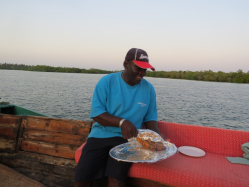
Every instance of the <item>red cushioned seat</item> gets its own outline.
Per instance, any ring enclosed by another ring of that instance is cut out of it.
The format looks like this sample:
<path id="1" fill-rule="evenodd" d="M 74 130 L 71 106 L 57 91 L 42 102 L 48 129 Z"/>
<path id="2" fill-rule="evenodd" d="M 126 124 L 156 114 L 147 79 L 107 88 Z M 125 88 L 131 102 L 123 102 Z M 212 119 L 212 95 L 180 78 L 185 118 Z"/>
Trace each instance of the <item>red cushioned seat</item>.
<path id="1" fill-rule="evenodd" d="M 75 153 L 75 159 L 76 163 L 78 163 L 81 155 L 82 151 L 83 148 L 86 143 L 87 142 L 84 143 L 79 147 Z"/>
<path id="2" fill-rule="evenodd" d="M 192 146 L 200 148 L 207 152 L 226 155 L 227 156 L 234 156 L 242 157 L 243 153 L 244 153 L 241 148 L 241 145 L 249 141 L 249 132 L 247 131 L 232 130 L 226 129 L 222 129 L 214 127 L 208 127 L 193 125 L 181 124 L 158 121 L 159 128 L 162 134 L 166 134 L 169 139 L 173 143 L 178 147 L 183 146 Z"/>
<path id="3" fill-rule="evenodd" d="M 197 158 L 188 156 L 178 153 L 167 159 L 154 163 L 149 164 L 145 163 L 139 163 L 133 164 L 128 174 L 129 177 L 142 178 L 158 182 L 171 186 L 178 186 L 180 187 L 185 186 L 192 187 L 201 186 L 224 187 L 222 186 L 231 187 L 239 186 L 242 187 L 249 187 L 249 166 L 240 164 L 232 164 L 225 158 L 226 156 L 241 157 L 244 153 L 241 148 L 241 145 L 249 141 L 249 132 L 245 131 L 241 131 L 231 130 L 200 126 L 179 124 L 159 121 L 158 123 L 161 133 L 166 135 L 177 147 L 184 146 L 194 146 L 203 149 L 207 154 L 203 157 Z M 76 152 L 75 157 L 76 163 L 79 160 L 84 143 Z"/>
<path id="4" fill-rule="evenodd" d="M 197 158 L 186 156 L 180 153 L 178 153 L 173 156 L 165 160 L 150 164 L 145 163 L 141 163 L 133 164 L 128 174 L 131 177 L 148 179 L 154 181 L 155 181 L 171 186 L 176 186 L 181 187 L 185 186 L 190 187 L 195 187 L 199 186 L 208 187 L 244 187 L 249 186 L 249 165 L 232 164 L 222 155 L 212 153 L 208 153 L 203 157 Z"/>

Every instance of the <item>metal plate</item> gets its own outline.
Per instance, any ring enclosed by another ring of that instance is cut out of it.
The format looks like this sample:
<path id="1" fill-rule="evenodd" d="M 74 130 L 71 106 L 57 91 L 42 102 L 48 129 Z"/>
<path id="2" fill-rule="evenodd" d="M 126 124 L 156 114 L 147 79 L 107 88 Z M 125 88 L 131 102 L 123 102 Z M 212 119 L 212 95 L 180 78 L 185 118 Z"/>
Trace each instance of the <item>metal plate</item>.
<path id="1" fill-rule="evenodd" d="M 109 153 L 111 157 L 119 161 L 129 162 L 136 163 L 145 163 L 143 162 L 150 163 L 157 162 L 157 161 L 165 159 L 173 155 L 177 152 L 177 149 L 175 145 L 169 142 L 165 141 L 163 142 L 166 147 L 166 150 L 160 151 L 153 151 L 148 149 L 144 149 L 141 144 L 137 141 L 132 141 L 127 143 L 119 145 L 111 149 Z"/>

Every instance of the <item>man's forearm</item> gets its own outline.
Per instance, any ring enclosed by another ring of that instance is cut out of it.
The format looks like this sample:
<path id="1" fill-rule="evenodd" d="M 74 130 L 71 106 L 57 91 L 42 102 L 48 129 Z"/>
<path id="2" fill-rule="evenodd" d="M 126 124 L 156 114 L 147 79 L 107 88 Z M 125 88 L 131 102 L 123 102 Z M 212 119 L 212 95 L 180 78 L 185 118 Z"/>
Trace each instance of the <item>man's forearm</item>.
<path id="1" fill-rule="evenodd" d="M 146 128 L 154 131 L 158 133 L 159 134 L 160 134 L 160 130 L 159 130 L 157 121 L 148 121 L 144 123 Z"/>
<path id="2" fill-rule="evenodd" d="M 134 125 L 133 123 L 128 120 L 121 120 L 124 119 L 119 117 L 113 116 L 111 115 L 106 112 L 106 113 L 101 114 L 98 116 L 93 118 L 93 120 L 94 120 L 100 124 L 104 126 L 109 126 L 118 127 L 122 126 L 121 127 L 122 134 L 124 139 L 128 139 L 134 137 L 136 137 L 138 133 L 138 131 Z M 119 123 L 124 122 L 121 124 Z"/>
<path id="3" fill-rule="evenodd" d="M 157 121 L 148 121 L 144 123 L 144 124 L 146 128 L 154 131 L 158 133 L 159 134 L 161 134 L 159 129 L 158 126 Z"/>
<path id="4" fill-rule="evenodd" d="M 117 127 L 119 126 L 119 122 L 123 119 L 122 118 L 110 115 L 110 114 L 106 112 L 104 113 L 103 113 L 98 116 L 93 118 L 93 120 L 97 122 L 103 126 L 112 126 Z"/>
<path id="5" fill-rule="evenodd" d="M 145 127 L 148 129 L 152 130 L 156 132 L 160 135 L 161 135 L 164 140 L 169 141 L 169 138 L 168 140 L 165 134 L 161 134 L 160 131 L 158 127 L 158 125 L 157 121 L 147 121 L 149 122 L 145 122 Z"/>

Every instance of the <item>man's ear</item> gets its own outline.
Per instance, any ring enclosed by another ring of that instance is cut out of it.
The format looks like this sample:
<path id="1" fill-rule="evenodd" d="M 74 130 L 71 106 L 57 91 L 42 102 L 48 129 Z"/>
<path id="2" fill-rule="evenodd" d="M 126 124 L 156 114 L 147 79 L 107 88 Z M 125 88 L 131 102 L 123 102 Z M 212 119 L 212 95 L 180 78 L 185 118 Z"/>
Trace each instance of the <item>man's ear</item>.
<path id="1" fill-rule="evenodd" d="M 123 64 L 124 68 L 127 69 L 128 63 L 128 61 L 126 59 Z"/>

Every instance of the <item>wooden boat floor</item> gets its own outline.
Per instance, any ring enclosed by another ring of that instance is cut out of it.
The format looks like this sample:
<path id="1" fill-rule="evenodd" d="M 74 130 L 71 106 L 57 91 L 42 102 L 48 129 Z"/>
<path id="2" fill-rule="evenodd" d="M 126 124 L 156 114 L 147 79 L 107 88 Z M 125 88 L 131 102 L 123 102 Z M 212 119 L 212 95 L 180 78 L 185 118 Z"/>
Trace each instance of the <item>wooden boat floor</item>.
<path id="1" fill-rule="evenodd" d="M 18 172 L 2 164 L 0 164 L 0 174 L 1 172 L 0 179 L 0 186 L 15 187 L 45 187 L 43 184 L 37 181 L 27 177 L 25 175 L 21 174 Z"/>
<path id="2" fill-rule="evenodd" d="M 23 151 L 19 151 L 18 153 L 0 153 L 0 162 L 5 165 L 11 167 L 18 172 L 28 177 L 38 181 L 42 181 L 43 184 L 47 186 L 54 186 L 58 187 L 65 186 L 73 186 L 74 176 L 76 165 L 75 161 L 71 159 L 63 158 L 35 153 Z"/>

